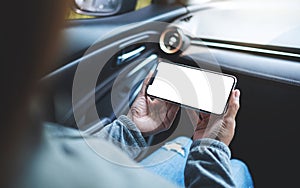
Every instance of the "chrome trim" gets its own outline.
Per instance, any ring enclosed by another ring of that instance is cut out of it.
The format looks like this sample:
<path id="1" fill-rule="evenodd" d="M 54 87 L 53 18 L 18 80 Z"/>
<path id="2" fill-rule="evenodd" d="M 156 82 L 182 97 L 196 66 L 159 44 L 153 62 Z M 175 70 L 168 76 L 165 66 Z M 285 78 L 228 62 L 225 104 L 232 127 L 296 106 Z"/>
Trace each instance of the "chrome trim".
<path id="1" fill-rule="evenodd" d="M 153 54 L 151 55 L 144 60 L 144 61 L 139 64 L 132 70 L 127 74 L 127 77 L 129 77 L 136 73 L 138 71 L 143 67 L 154 60 L 158 58 L 159 57 L 155 54 Z"/>
<path id="2" fill-rule="evenodd" d="M 226 44 L 214 42 L 202 41 L 197 40 L 193 39 L 192 41 L 191 39 L 191 44 L 204 46 L 211 47 L 215 47 L 229 49 L 245 51 L 252 52 L 262 53 L 274 55 L 287 56 L 289 57 L 300 58 L 300 54 L 298 54 L 287 52 L 282 52 L 274 50 L 262 49 L 259 48 L 242 46 L 230 44 Z"/>
<path id="3" fill-rule="evenodd" d="M 144 46 L 142 46 L 138 48 L 123 54 L 119 56 L 118 57 L 118 61 L 119 59 L 122 63 L 123 62 L 131 58 L 136 56 L 146 49 L 146 47 Z"/>
<path id="4" fill-rule="evenodd" d="M 163 32 L 160 37 L 159 41 L 159 45 L 162 51 L 163 51 L 168 54 L 173 54 L 177 52 L 182 48 L 183 44 L 183 35 L 182 31 L 179 28 L 171 27 L 169 28 L 168 28 L 164 31 Z M 175 49 L 171 50 L 166 47 L 164 41 L 165 37 L 168 32 L 177 32 L 179 35 L 179 43 L 178 45 Z"/>

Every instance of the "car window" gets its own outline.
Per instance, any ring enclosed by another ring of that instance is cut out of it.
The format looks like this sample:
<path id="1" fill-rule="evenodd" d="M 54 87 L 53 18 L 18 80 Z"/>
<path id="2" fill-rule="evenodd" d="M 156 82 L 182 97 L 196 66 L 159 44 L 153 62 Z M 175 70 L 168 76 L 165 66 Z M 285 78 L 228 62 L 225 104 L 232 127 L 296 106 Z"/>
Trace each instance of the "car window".
<path id="1" fill-rule="evenodd" d="M 270 0 L 268 1 L 252 1 L 247 0 L 243 1 L 226 1 L 216 4 L 215 8 L 199 12 L 191 17 L 190 21 L 181 23 L 184 28 L 190 27 L 189 31 L 193 31 L 195 36 L 204 39 L 210 39 L 214 40 L 250 44 L 255 44 L 265 46 L 272 46 L 286 48 L 300 48 L 300 38 L 298 37 L 300 33 L 300 25 L 299 21 L 300 11 L 300 1 L 289 0 L 285 1 Z M 199 26 L 196 29 L 195 25 Z"/>
<path id="2" fill-rule="evenodd" d="M 90 16 L 76 13 L 72 8 L 73 7 L 70 7 L 66 16 L 66 19 L 72 20 L 73 19 L 89 19 L 96 18 L 96 16 Z M 152 0 L 137 0 L 137 4 L 136 5 L 135 10 L 138 10 L 145 7 L 150 5 Z"/>

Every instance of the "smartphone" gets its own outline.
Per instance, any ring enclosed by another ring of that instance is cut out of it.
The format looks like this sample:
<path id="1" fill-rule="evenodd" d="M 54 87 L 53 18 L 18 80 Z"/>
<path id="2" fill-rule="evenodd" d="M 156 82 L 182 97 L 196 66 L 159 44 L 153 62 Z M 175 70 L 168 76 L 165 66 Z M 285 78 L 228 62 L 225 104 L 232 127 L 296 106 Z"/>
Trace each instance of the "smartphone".
<path id="1" fill-rule="evenodd" d="M 237 80 L 235 76 L 221 73 L 188 66 L 171 62 L 166 62 L 163 61 L 159 62 L 153 75 L 147 87 L 146 93 L 151 97 L 162 99 L 174 103 L 179 104 L 184 107 L 190 108 L 201 111 L 220 115 L 226 112 L 229 99 L 232 91 L 235 87 Z"/>

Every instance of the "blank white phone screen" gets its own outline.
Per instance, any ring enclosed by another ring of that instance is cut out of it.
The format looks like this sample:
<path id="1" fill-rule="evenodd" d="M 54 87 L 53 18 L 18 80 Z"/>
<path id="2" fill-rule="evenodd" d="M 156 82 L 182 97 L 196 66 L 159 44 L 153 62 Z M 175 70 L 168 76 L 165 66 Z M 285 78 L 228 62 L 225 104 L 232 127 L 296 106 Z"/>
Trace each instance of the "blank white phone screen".
<path id="1" fill-rule="evenodd" d="M 163 99 L 208 112 L 216 114 L 220 114 L 224 113 L 226 106 L 228 100 L 232 89 L 235 83 L 235 77 L 228 75 L 211 72 L 188 67 L 171 63 L 160 62 L 157 67 L 157 72 L 152 84 L 148 86 L 147 93 L 148 95 Z"/>

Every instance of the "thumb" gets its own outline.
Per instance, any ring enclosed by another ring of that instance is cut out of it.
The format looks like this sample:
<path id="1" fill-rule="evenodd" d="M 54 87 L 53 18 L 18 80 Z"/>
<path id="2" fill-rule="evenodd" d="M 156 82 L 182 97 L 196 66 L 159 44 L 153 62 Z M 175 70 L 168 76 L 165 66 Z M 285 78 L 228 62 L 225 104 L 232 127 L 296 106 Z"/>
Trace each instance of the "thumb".
<path id="1" fill-rule="evenodd" d="M 239 109 L 240 103 L 239 104 L 240 95 L 240 91 L 237 89 L 233 91 L 232 92 L 229 102 L 228 108 L 226 113 L 225 116 L 233 118 L 235 118 L 237 113 Z"/>

